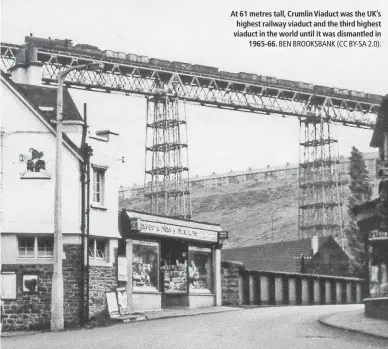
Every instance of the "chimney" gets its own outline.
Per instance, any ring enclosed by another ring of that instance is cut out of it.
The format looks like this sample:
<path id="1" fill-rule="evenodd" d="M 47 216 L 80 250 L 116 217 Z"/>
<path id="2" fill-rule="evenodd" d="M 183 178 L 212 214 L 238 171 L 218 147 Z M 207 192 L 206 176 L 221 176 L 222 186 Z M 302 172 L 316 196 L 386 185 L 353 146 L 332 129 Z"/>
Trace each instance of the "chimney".
<path id="1" fill-rule="evenodd" d="M 311 248 L 313 252 L 313 256 L 314 255 L 318 252 L 319 243 L 319 239 L 317 235 L 315 235 L 311 237 Z"/>
<path id="2" fill-rule="evenodd" d="M 37 85 L 41 85 L 42 73 L 42 69 L 43 63 L 38 62 L 37 55 L 37 47 L 31 47 L 27 46 L 20 48 L 16 56 L 16 61 L 14 66 L 10 70 L 12 79 L 15 83 L 22 84 Z"/>

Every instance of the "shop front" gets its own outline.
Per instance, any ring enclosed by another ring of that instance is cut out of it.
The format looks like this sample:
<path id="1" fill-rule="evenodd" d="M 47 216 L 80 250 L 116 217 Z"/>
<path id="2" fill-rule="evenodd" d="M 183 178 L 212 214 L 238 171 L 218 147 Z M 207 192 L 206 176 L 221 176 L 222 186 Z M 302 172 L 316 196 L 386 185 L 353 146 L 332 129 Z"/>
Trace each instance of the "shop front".
<path id="1" fill-rule="evenodd" d="M 365 242 L 365 250 L 367 258 L 365 277 L 366 277 L 366 289 L 364 293 L 365 312 L 366 316 L 377 318 L 388 319 L 388 230 L 384 221 L 387 216 L 388 210 L 384 208 L 385 204 L 379 198 L 357 206 L 353 209 L 356 214 L 358 227 L 364 232 Z"/>
<path id="2" fill-rule="evenodd" d="M 190 308 L 221 305 L 221 271 L 220 267 L 222 242 L 226 235 L 219 225 L 173 218 L 126 210 L 121 213 L 121 232 L 125 242 L 125 256 L 127 261 L 126 280 L 126 287 L 129 306 L 134 311 L 154 310 L 173 307 L 192 307 Z"/>

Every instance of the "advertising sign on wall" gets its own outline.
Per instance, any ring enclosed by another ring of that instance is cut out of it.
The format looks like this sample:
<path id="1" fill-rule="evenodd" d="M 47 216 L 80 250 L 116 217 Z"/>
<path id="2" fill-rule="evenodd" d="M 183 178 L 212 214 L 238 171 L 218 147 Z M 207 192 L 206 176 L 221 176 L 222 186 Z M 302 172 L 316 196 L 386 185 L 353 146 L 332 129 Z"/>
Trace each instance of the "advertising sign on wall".
<path id="1" fill-rule="evenodd" d="M 370 241 L 383 240 L 388 240 L 388 232 L 384 231 L 380 231 L 377 230 L 369 232 L 369 239 Z"/>
<path id="2" fill-rule="evenodd" d="M 117 263 L 118 269 L 118 281 L 128 281 L 127 266 L 127 258 L 125 257 L 120 257 L 119 255 L 118 260 L 118 265 Z"/>
<path id="3" fill-rule="evenodd" d="M 195 240 L 199 240 L 209 242 L 217 242 L 218 238 L 216 231 L 211 231 L 199 229 L 185 227 L 153 222 L 144 221 L 137 219 L 131 222 L 131 229 L 135 228 L 141 233 L 146 234 L 159 235 L 171 237 L 176 237 Z"/>

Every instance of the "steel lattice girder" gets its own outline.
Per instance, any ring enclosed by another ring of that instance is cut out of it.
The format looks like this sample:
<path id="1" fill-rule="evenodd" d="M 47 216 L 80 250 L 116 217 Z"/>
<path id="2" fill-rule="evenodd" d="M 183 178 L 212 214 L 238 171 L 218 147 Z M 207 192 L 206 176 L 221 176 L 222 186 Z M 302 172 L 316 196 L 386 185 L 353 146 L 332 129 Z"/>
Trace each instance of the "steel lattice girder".
<path id="1" fill-rule="evenodd" d="M 359 100 L 322 95 L 291 89 L 277 87 L 258 83 L 252 84 L 240 79 L 231 79 L 196 73 L 179 72 L 140 63 L 119 63 L 102 59 L 105 66 L 103 71 L 95 72 L 84 70 L 76 70 L 67 75 L 66 86 L 108 92 L 118 91 L 127 94 L 155 95 L 161 92 L 165 93 L 169 96 L 208 106 L 250 112 L 296 116 L 300 118 L 320 118 L 329 119 L 333 122 L 356 127 L 373 128 L 378 110 L 378 105 Z M 67 52 L 53 51 L 38 48 L 38 60 L 44 64 L 42 79 L 46 84 L 56 84 L 59 71 L 69 66 L 98 61 L 90 57 Z M 1 48 L 1 60 L 3 69 L 7 70 L 14 65 L 18 45 L 3 44 Z M 320 116 L 310 115 L 311 110 L 321 109 Z"/>

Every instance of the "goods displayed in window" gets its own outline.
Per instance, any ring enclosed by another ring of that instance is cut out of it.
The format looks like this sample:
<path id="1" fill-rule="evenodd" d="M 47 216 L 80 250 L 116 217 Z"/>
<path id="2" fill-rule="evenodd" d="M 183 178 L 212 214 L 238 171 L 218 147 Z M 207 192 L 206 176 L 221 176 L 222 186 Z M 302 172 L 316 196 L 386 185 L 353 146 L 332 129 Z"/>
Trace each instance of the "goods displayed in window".
<path id="1" fill-rule="evenodd" d="M 377 255 L 375 255 L 372 261 L 372 265 L 370 271 L 370 297 L 388 297 L 388 270 L 387 266 L 388 256 L 381 252 Z"/>
<path id="2" fill-rule="evenodd" d="M 189 249 L 189 288 L 190 292 L 205 293 L 211 293 L 212 285 L 211 255 L 211 250 L 206 248 L 201 248 L 190 246 Z"/>
<path id="3" fill-rule="evenodd" d="M 168 291 L 172 292 L 187 292 L 187 263 L 186 259 L 183 263 L 178 262 L 180 260 L 176 260 L 175 264 L 168 265 L 168 264 L 164 265 L 164 289 L 167 293 Z"/>
<path id="4" fill-rule="evenodd" d="M 159 247 L 158 243 L 154 242 L 142 241 L 133 241 L 133 286 L 136 288 L 158 290 L 158 271 Z"/>

